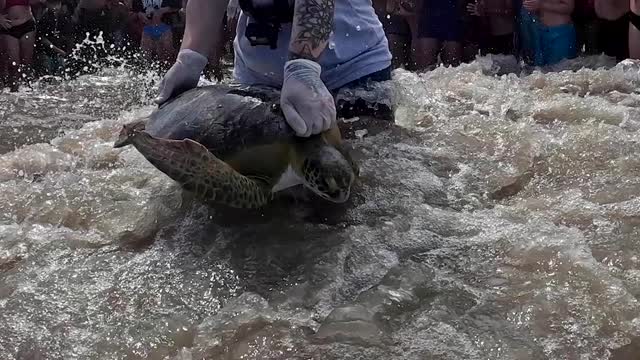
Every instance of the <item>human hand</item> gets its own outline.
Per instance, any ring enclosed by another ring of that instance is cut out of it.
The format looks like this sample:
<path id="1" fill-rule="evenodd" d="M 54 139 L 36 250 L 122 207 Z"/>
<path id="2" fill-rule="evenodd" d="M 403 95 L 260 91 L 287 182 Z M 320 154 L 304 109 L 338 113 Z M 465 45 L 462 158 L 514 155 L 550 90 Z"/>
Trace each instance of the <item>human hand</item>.
<path id="1" fill-rule="evenodd" d="M 536 12 L 539 8 L 540 4 L 540 0 L 524 0 L 522 6 L 527 10 L 531 12 Z"/>
<path id="2" fill-rule="evenodd" d="M 8 19 L 3 16 L 0 15 L 0 27 L 6 30 L 10 29 L 12 27 L 12 23 L 11 20 Z"/>
<path id="3" fill-rule="evenodd" d="M 416 10 L 416 5 L 414 0 L 387 0 L 387 12 L 391 14 L 402 16 L 411 16 L 415 14 Z"/>
<path id="4" fill-rule="evenodd" d="M 328 130 L 336 121 L 336 111 L 334 99 L 320 78 L 321 66 L 316 62 L 305 59 L 297 59 L 286 62 L 284 69 L 284 80 L 281 93 L 281 106 L 287 122 L 291 126 L 298 136 L 307 137 Z"/>
<path id="5" fill-rule="evenodd" d="M 472 16 L 484 16 L 484 4 L 482 1 L 478 0 L 474 3 L 471 3 L 467 4 L 467 12 Z"/>
<path id="6" fill-rule="evenodd" d="M 178 54 L 176 61 L 166 74 L 161 82 L 159 86 L 159 95 L 154 101 L 159 105 L 187 90 L 191 89 L 196 87 L 201 74 L 208 61 L 208 58 L 199 53 L 189 49 L 183 49 Z"/>
<path id="7" fill-rule="evenodd" d="M 475 3 L 469 3 L 466 8 L 468 13 L 473 16 L 478 16 L 477 11 L 477 4 Z"/>

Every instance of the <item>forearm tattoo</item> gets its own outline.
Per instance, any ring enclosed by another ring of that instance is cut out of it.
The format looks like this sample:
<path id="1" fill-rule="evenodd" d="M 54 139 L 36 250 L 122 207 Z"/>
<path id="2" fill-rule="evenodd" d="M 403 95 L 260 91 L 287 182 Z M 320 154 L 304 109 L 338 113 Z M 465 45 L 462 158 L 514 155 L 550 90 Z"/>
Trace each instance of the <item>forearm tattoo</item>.
<path id="1" fill-rule="evenodd" d="M 289 50 L 290 50 L 290 59 L 304 58 L 316 61 L 321 55 L 327 44 L 334 25 L 334 16 L 335 0 L 296 0 L 295 4 L 294 23 Z"/>

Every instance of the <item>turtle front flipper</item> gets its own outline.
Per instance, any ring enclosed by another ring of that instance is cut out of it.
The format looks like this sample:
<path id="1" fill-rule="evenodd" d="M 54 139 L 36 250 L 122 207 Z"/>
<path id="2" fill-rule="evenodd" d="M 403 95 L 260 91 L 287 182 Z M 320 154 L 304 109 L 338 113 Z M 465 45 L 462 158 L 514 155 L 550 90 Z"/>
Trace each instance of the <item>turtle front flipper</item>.
<path id="1" fill-rule="evenodd" d="M 142 155 L 158 169 L 180 184 L 184 189 L 193 192 L 204 200 L 239 208 L 260 208 L 270 200 L 271 192 L 268 187 L 239 173 L 230 166 L 211 153 L 202 145 L 190 139 L 174 140 L 156 138 L 145 132 L 140 132 L 129 139 L 129 143 L 135 146 Z"/>

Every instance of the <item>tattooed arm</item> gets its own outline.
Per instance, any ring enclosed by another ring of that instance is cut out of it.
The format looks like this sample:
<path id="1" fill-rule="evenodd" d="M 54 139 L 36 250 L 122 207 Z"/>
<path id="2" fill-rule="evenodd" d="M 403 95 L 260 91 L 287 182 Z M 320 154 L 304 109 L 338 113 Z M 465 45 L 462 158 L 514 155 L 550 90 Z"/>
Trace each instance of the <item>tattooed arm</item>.
<path id="1" fill-rule="evenodd" d="M 327 44 L 334 25 L 334 16 L 335 0 L 295 0 L 293 24 L 289 49 L 289 59 L 284 66 L 284 78 L 281 95 L 281 107 L 288 123 L 299 136 L 306 137 L 329 129 L 336 121 L 336 110 L 333 97 L 321 79 L 321 66 L 318 61 Z"/>
<path id="2" fill-rule="evenodd" d="M 289 46 L 289 59 L 299 59 L 299 58 L 317 61 L 326 47 L 334 25 L 334 18 L 335 0 L 295 0 L 293 24 L 291 39 Z"/>

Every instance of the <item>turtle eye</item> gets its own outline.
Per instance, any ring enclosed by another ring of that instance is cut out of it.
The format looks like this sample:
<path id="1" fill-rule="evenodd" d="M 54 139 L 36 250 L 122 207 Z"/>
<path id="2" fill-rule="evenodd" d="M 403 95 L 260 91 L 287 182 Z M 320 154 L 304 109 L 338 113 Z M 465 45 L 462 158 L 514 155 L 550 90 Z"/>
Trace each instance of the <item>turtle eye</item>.
<path id="1" fill-rule="evenodd" d="M 331 192 L 338 190 L 338 186 L 335 179 L 332 177 L 331 177 L 327 179 L 326 183 L 329 191 L 333 191 Z"/>

